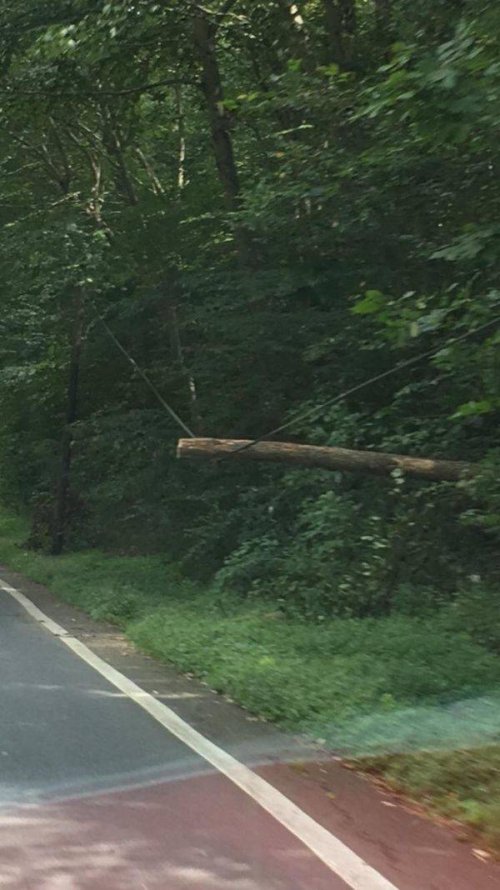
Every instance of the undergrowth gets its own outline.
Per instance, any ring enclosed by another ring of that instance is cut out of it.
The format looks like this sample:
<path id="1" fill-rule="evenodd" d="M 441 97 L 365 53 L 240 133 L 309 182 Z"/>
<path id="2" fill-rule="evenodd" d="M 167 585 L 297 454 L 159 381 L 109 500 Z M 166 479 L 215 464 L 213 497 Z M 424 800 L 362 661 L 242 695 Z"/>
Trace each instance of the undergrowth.
<path id="1" fill-rule="evenodd" d="M 473 749 L 450 752 L 423 752 L 411 755 L 396 755 L 364 759 L 358 763 L 362 769 L 377 774 L 383 773 L 385 779 L 393 788 L 411 796 L 428 807 L 448 818 L 464 822 L 481 832 L 492 847 L 500 852 L 500 745 L 494 745 Z"/>

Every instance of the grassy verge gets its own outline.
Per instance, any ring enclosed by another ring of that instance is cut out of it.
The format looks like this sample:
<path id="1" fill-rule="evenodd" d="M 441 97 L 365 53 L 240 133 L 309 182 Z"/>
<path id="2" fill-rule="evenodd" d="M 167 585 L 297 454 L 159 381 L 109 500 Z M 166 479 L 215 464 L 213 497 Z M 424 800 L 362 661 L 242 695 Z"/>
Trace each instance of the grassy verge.
<path id="1" fill-rule="evenodd" d="M 364 771 L 383 776 L 388 784 L 444 817 L 462 822 L 478 831 L 496 853 L 500 855 L 500 744 L 449 752 L 424 751 L 416 754 L 365 758 L 359 765 Z"/>
<path id="2" fill-rule="evenodd" d="M 117 557 L 96 551 L 66 555 L 57 559 L 25 551 L 18 544 L 27 534 L 21 520 L 0 515 L 0 561 L 42 583 L 69 602 L 82 608 L 95 617 L 114 620 L 142 649 L 206 680 L 212 688 L 225 692 L 256 713 L 292 729 L 308 732 L 335 748 L 435 810 L 479 829 L 490 843 L 500 849 L 500 659 L 461 633 L 449 629 L 443 622 L 396 616 L 382 619 L 336 620 L 317 625 L 283 618 L 261 602 L 252 604 L 196 587 L 181 577 L 177 570 L 155 557 Z"/>

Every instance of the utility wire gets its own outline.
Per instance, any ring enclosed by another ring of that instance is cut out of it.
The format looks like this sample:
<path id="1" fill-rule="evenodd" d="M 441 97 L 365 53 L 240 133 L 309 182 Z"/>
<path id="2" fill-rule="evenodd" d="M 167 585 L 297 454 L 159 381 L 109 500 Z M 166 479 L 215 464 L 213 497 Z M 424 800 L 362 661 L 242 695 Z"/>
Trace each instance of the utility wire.
<path id="1" fill-rule="evenodd" d="M 231 453 L 224 456 L 226 458 L 234 454 L 246 450 L 276 434 L 288 429 L 299 422 L 313 417 L 322 412 L 326 407 L 330 407 L 372 384 L 388 377 L 427 358 L 432 358 L 439 354 L 446 346 L 461 342 L 478 333 L 500 322 L 500 314 L 487 322 L 461 335 L 447 339 L 441 346 L 429 350 L 402 362 L 390 369 L 374 376 L 348 389 L 315 407 L 295 416 L 289 421 L 231 451 Z"/>
<path id="2" fill-rule="evenodd" d="M 154 384 L 129 353 L 111 330 L 104 319 L 98 315 L 99 320 L 110 338 L 117 348 L 132 366 L 137 374 L 141 377 L 162 406 L 174 420 L 191 438 L 196 438 L 195 434 L 183 421 L 171 406 L 167 403 Z"/>
<path id="3" fill-rule="evenodd" d="M 246 450 L 276 434 L 292 427 L 297 423 L 314 417 L 323 411 L 326 407 L 330 407 L 340 402 L 349 396 L 369 386 L 398 372 L 416 364 L 425 359 L 435 357 L 447 346 L 461 342 L 500 322 L 500 314 L 486 323 L 455 337 L 450 338 L 438 347 L 428 350 L 402 362 L 387 370 L 371 377 L 316 406 L 295 416 L 289 421 L 271 430 L 235 449 L 229 454 L 224 456 L 226 459 L 232 455 Z M 114 334 L 102 316 L 97 317 L 114 344 L 153 393 L 161 405 L 180 427 L 192 438 L 196 438 L 196 434 L 189 428 L 170 405 L 166 401 L 153 383 Z"/>

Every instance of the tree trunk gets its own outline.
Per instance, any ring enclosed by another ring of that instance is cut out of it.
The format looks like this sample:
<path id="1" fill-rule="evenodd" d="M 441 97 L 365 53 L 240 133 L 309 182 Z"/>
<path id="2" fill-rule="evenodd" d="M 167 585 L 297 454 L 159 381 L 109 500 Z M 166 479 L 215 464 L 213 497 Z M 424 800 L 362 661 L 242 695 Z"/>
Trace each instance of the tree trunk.
<path id="1" fill-rule="evenodd" d="M 432 481 L 447 481 L 458 482 L 462 477 L 473 474 L 474 466 L 463 462 L 414 457 L 380 452 L 358 451 L 341 448 L 312 446 L 280 442 L 259 442 L 253 445 L 251 440 L 226 440 L 207 438 L 197 439 L 181 439 L 178 444 L 177 454 L 178 458 L 192 458 L 267 461 L 314 468 L 323 468 L 330 471 L 357 472 L 387 476 L 397 470 L 407 475 L 423 478 Z"/>
<path id="2" fill-rule="evenodd" d="M 195 43 L 202 68 L 202 87 L 206 102 L 208 112 L 215 159 L 218 172 L 228 210 L 235 211 L 239 208 L 240 189 L 230 130 L 230 117 L 223 104 L 224 94 L 221 76 L 216 54 L 216 26 L 202 9 L 198 9 L 194 19 L 194 35 Z"/>
<path id="3" fill-rule="evenodd" d="M 351 58 L 352 44 L 352 39 L 355 33 L 357 24 L 355 0 L 324 0 L 325 21 L 330 51 L 330 60 L 342 67 L 348 67 Z"/>
<path id="4" fill-rule="evenodd" d="M 391 0 L 375 0 L 375 15 L 377 26 L 382 32 L 386 30 L 390 22 L 391 8 Z"/>
<path id="5" fill-rule="evenodd" d="M 138 201 L 133 182 L 129 172 L 124 154 L 124 148 L 118 126 L 112 112 L 108 109 L 103 109 L 103 142 L 108 154 L 109 159 L 113 170 L 115 182 L 118 192 L 124 196 L 130 206 L 136 206 Z"/>
<path id="6" fill-rule="evenodd" d="M 185 361 L 179 329 L 177 314 L 177 307 L 174 302 L 168 300 L 167 307 L 168 325 L 169 329 L 171 353 L 185 381 L 189 399 L 190 416 L 191 426 L 195 432 L 200 433 L 203 431 L 203 425 L 198 403 L 196 383 L 193 375 L 188 368 Z"/>
<path id="7" fill-rule="evenodd" d="M 179 328 L 177 307 L 178 305 L 179 289 L 176 272 L 172 271 L 163 284 L 163 288 L 166 294 L 166 312 L 171 354 L 185 382 L 189 401 L 190 420 L 192 429 L 198 433 L 202 433 L 203 426 L 198 404 L 197 389 L 195 379 L 186 362 Z M 181 87 L 177 86 L 175 90 L 178 141 L 177 170 L 176 182 L 178 199 L 182 200 L 184 189 L 186 185 L 186 163 L 187 151 L 183 97 Z"/>
<path id="8" fill-rule="evenodd" d="M 64 548 L 67 522 L 67 509 L 72 457 L 72 426 L 77 418 L 80 367 L 83 337 L 84 308 L 82 295 L 79 291 L 75 300 L 75 312 L 69 369 L 66 402 L 66 420 L 61 443 L 61 457 L 56 499 L 51 551 L 53 555 L 59 555 Z"/>
<path id="9" fill-rule="evenodd" d="M 390 42 L 391 22 L 391 0 L 375 0 L 375 24 L 376 34 L 380 42 L 384 47 Z"/>
<path id="10" fill-rule="evenodd" d="M 186 184 L 186 173 L 185 169 L 186 157 L 185 117 L 184 115 L 183 100 L 181 87 L 178 85 L 175 90 L 178 137 L 178 154 L 177 177 L 177 186 L 179 194 L 183 194 L 182 193 Z"/>
<path id="11" fill-rule="evenodd" d="M 217 28 L 204 10 L 197 8 L 193 21 L 194 40 L 202 71 L 202 90 L 206 101 L 215 161 L 227 208 L 232 214 L 240 209 L 240 187 L 231 134 L 231 116 L 224 105 L 224 93 L 221 75 L 216 52 L 216 40 Z M 254 253 L 249 232 L 240 224 L 236 224 L 233 229 L 238 252 L 242 265 L 251 268 L 255 265 Z"/>
<path id="12" fill-rule="evenodd" d="M 289 0 L 278 0 L 278 4 L 282 10 L 286 28 L 288 33 L 289 42 L 291 53 L 294 58 L 305 60 L 307 56 L 307 36 L 304 27 L 304 22 L 297 5 Z"/>

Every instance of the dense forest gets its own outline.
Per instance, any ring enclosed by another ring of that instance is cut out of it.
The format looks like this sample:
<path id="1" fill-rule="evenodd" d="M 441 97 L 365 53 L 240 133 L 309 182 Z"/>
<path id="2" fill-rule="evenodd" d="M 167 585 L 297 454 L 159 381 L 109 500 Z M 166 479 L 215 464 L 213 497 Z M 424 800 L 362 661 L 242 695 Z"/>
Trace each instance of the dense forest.
<path id="1" fill-rule="evenodd" d="M 215 0 L 202 4 L 193 0 L 1 0 L 1 302 L 0 453 L 2 502 L 31 516 L 28 547 L 57 552 L 97 547 L 122 554 L 156 554 L 177 561 L 186 575 L 244 597 L 264 597 L 285 613 L 317 619 L 418 613 L 456 601 L 480 642 L 498 649 L 500 637 L 489 617 L 498 596 L 500 353 L 499 225 L 500 10 L 495 0 Z M 228 460 L 189 463 L 174 457 L 178 436 L 261 437 L 285 423 L 289 441 L 462 460 L 479 464 L 474 476 L 459 483 L 413 480 L 397 471 L 385 478 Z"/>

